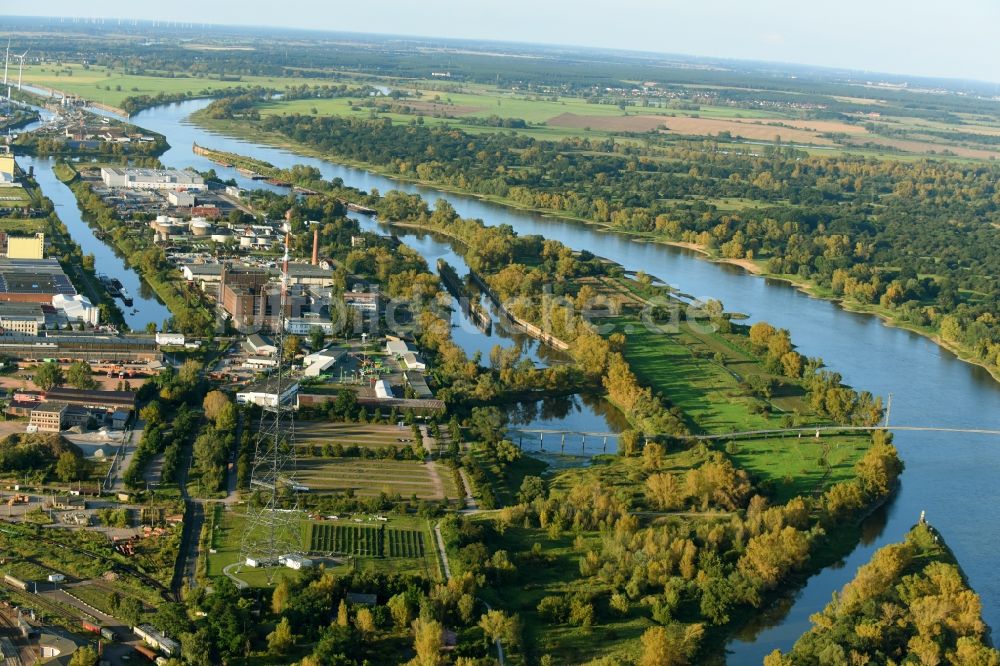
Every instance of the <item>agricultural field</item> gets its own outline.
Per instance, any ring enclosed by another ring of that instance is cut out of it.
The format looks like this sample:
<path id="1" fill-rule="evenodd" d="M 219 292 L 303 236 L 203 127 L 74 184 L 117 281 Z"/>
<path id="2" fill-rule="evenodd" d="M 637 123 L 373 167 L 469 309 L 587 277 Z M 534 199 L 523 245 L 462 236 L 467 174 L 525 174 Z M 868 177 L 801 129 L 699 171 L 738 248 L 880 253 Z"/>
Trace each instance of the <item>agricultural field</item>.
<path id="1" fill-rule="evenodd" d="M 514 131 L 538 139 L 556 140 L 584 136 L 634 142 L 620 133 L 647 132 L 666 127 L 665 133 L 682 137 L 711 136 L 761 142 L 781 141 L 809 147 L 820 154 L 860 153 L 901 157 L 936 155 L 954 159 L 989 160 L 1000 156 L 995 145 L 968 141 L 957 133 L 993 136 L 1000 129 L 979 117 L 964 119 L 960 126 L 915 119 L 874 119 L 894 132 L 905 131 L 906 137 L 871 132 L 872 118 L 859 114 L 845 114 L 845 120 L 816 120 L 795 109 L 758 109 L 700 104 L 691 109 L 679 109 L 655 99 L 647 106 L 639 104 L 623 107 L 610 103 L 592 103 L 578 97 L 528 95 L 481 84 L 460 84 L 421 80 L 369 79 L 358 75 L 349 85 L 387 85 L 413 96 L 398 99 L 376 98 L 379 109 L 363 106 L 372 100 L 351 98 L 276 100 L 258 107 L 262 115 L 298 114 L 367 118 L 375 114 L 401 122 L 412 122 L 418 115 L 426 125 L 447 124 L 475 133 Z M 330 71 L 330 78 L 238 76 L 231 77 L 126 75 L 100 66 L 46 63 L 25 69 L 25 82 L 62 91 L 105 105 L 118 106 L 129 96 L 205 92 L 243 86 L 285 87 L 345 82 L 343 73 Z M 527 127 L 512 129 L 482 125 L 480 121 L 491 116 L 526 121 Z M 936 131 L 945 135 L 929 136 L 921 131 Z M 878 102 L 858 99 L 857 104 Z M 842 137 L 837 143 L 828 134 Z M 219 124 L 202 119 L 208 125 Z"/>
<path id="2" fill-rule="evenodd" d="M 350 493 L 356 496 L 369 497 L 381 494 L 437 500 L 457 499 L 460 495 L 450 471 L 434 462 L 411 458 L 413 449 L 424 454 L 422 442 L 417 441 L 410 426 L 305 421 L 296 424 L 296 438 L 299 454 L 297 461 L 297 480 L 315 493 Z"/>
<path id="3" fill-rule="evenodd" d="M 302 457 L 297 460 L 297 481 L 306 486 L 314 493 L 352 493 L 357 496 L 374 496 L 384 493 L 388 495 L 398 494 L 405 498 L 415 495 L 420 499 L 441 500 L 458 498 L 459 494 L 449 471 L 433 462 L 425 463 L 421 461 L 366 458 L 328 458 Z"/>
<path id="4" fill-rule="evenodd" d="M 41 65 L 33 65 L 24 69 L 23 78 L 26 83 L 54 89 L 106 105 L 119 106 L 124 98 L 132 96 L 197 92 L 251 86 L 281 87 L 303 84 L 314 85 L 331 82 L 323 79 L 303 79 L 288 77 L 233 76 L 225 79 L 181 75 L 173 76 L 151 76 L 129 75 L 100 66 L 85 66 L 74 63 L 61 64 L 46 63 Z"/>
<path id="5" fill-rule="evenodd" d="M 387 446 L 401 448 L 410 446 L 414 437 L 412 427 L 406 426 L 401 428 L 396 425 L 308 421 L 297 421 L 295 425 L 296 445 L 313 447 L 339 443 L 344 446 L 354 445 L 360 447 L 379 449 Z M 399 442 L 400 438 L 407 441 Z"/>

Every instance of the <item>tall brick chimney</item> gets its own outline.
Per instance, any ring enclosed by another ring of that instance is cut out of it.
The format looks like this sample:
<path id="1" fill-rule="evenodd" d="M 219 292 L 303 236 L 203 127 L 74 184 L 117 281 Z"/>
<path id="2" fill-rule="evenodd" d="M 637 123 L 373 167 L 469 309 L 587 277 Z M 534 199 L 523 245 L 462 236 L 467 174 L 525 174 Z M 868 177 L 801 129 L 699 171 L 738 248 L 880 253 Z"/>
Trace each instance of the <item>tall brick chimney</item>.
<path id="1" fill-rule="evenodd" d="M 314 225 L 313 243 L 312 254 L 312 265 L 318 265 L 318 227 Z"/>

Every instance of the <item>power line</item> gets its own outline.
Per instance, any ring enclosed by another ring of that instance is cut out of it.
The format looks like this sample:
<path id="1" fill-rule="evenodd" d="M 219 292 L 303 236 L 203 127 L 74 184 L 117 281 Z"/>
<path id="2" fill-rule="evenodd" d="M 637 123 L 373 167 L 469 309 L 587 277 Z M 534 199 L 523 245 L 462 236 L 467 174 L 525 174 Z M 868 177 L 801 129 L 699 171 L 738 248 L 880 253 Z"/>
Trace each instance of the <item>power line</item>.
<path id="1" fill-rule="evenodd" d="M 288 302 L 289 277 L 288 273 L 290 225 L 285 224 L 285 249 L 283 259 L 278 313 L 270 319 L 276 323 L 275 340 L 277 363 L 274 372 L 265 386 L 273 387 L 273 391 L 265 389 L 260 425 L 257 433 L 250 483 L 252 496 L 247 509 L 246 523 L 241 544 L 241 563 L 269 567 L 268 579 L 272 580 L 278 563 L 283 556 L 303 553 L 297 492 L 299 487 L 295 480 L 295 452 L 294 409 L 297 393 L 297 384 L 288 377 L 284 355 L 284 320 Z M 267 322 L 268 285 L 263 285 L 264 297 L 260 313 L 263 323 Z"/>

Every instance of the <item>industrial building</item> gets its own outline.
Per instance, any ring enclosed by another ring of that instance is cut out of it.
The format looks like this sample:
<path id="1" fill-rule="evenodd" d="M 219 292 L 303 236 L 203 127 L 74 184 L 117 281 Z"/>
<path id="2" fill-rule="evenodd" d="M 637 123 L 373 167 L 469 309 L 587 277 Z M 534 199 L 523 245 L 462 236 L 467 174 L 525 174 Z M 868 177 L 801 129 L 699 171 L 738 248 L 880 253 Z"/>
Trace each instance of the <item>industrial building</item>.
<path id="1" fill-rule="evenodd" d="M 205 188 L 204 179 L 195 172 L 186 170 L 108 167 L 101 167 L 101 179 L 107 187 L 153 190 L 173 190 L 182 189 L 201 190 Z"/>
<path id="2" fill-rule="evenodd" d="M 45 398 L 47 402 L 56 402 L 83 407 L 87 409 L 112 413 L 119 409 L 131 411 L 135 409 L 136 401 L 136 393 L 129 391 L 112 391 L 86 390 L 67 388 L 53 388 L 46 393 Z"/>
<path id="3" fill-rule="evenodd" d="M 100 335 L 95 334 L 50 332 L 43 335 L 34 336 L 15 333 L 0 334 L 0 355 L 23 360 L 40 360 L 50 358 L 67 358 L 76 360 L 124 362 L 161 362 L 164 358 L 153 337 Z"/>
<path id="4" fill-rule="evenodd" d="M 236 403 L 240 405 L 251 404 L 259 406 L 276 407 L 279 403 L 279 397 L 276 392 L 273 384 L 263 383 L 236 393 Z M 292 404 L 297 406 L 297 394 L 299 387 L 298 383 L 293 382 L 284 388 L 280 396 L 280 401 L 282 405 Z"/>
<path id="5" fill-rule="evenodd" d="M 10 332 L 36 336 L 42 328 L 47 326 L 48 318 L 41 304 L 33 303 L 0 303 L 0 329 L 4 332 Z"/>
<path id="6" fill-rule="evenodd" d="M 314 328 L 320 328 L 326 336 L 335 334 L 335 327 L 333 321 L 328 317 L 323 317 L 320 313 L 308 312 L 297 318 L 285 318 L 285 331 L 295 335 L 307 335 L 311 333 Z"/>
<path id="7" fill-rule="evenodd" d="M 89 299 L 85 296 L 78 294 L 70 296 L 62 294 L 58 294 L 52 297 L 52 307 L 63 312 L 68 321 L 73 322 L 81 322 L 93 326 L 97 326 L 99 319 L 99 308 L 93 305 Z"/>
<path id="8" fill-rule="evenodd" d="M 311 354 L 305 357 L 303 363 L 305 367 L 303 374 L 306 377 L 317 377 L 328 371 L 335 366 L 338 361 L 345 356 L 346 351 L 342 349 L 337 349 L 329 348 Z"/>
<path id="9" fill-rule="evenodd" d="M 378 311 L 379 303 L 379 293 L 376 291 L 352 291 L 343 293 L 343 298 L 345 305 L 363 314 L 375 315 Z"/>
<path id="10" fill-rule="evenodd" d="M 54 402 L 47 402 L 37 406 L 31 410 L 28 428 L 28 432 L 60 432 L 66 419 L 66 414 L 69 406 L 64 403 Z"/>
<path id="11" fill-rule="evenodd" d="M 10 259 L 44 259 L 45 237 L 45 233 L 37 233 L 31 236 L 6 236 L 6 257 Z"/>
<path id="12" fill-rule="evenodd" d="M 375 382 L 374 390 L 377 398 L 395 398 L 391 386 L 387 380 L 383 379 L 380 379 Z"/>
<path id="13" fill-rule="evenodd" d="M 219 303 L 232 320 L 234 327 L 244 333 L 262 328 L 275 330 L 289 319 L 299 319 L 311 312 L 329 311 L 329 294 L 315 294 L 301 284 L 289 285 L 284 311 L 282 312 L 280 287 L 275 283 L 271 282 L 267 274 L 256 272 L 233 272 L 225 271 L 219 290 Z"/>
<path id="14" fill-rule="evenodd" d="M 258 355 L 267 356 L 273 356 L 278 350 L 272 341 L 259 334 L 253 334 L 248 336 L 244 345 L 248 352 Z"/>
<path id="15" fill-rule="evenodd" d="M 71 297 L 77 293 L 70 280 L 63 271 L 56 259 L 12 259 L 0 259 L 0 301 L 21 302 L 30 302 L 51 304 L 54 296 L 59 295 Z"/>
<path id="16" fill-rule="evenodd" d="M 152 647 L 160 651 L 168 657 L 179 653 L 180 647 L 178 642 L 166 636 L 151 625 L 146 624 L 133 627 L 133 632 Z"/>
<path id="17" fill-rule="evenodd" d="M 9 148 L 5 147 L 6 152 L 0 153 L 0 187 L 7 186 L 12 186 L 16 185 L 16 163 L 13 155 L 9 152 Z"/>
<path id="18" fill-rule="evenodd" d="M 195 204 L 195 197 L 193 193 L 182 191 L 171 191 L 167 193 L 167 201 L 172 205 L 176 207 L 193 207 Z"/>
<path id="19" fill-rule="evenodd" d="M 266 268 L 246 265 L 214 263 L 216 264 L 186 264 L 181 267 L 185 279 L 197 283 L 200 287 L 205 288 L 209 285 L 223 283 L 225 275 L 231 278 L 237 275 L 259 275 L 265 278 L 277 278 L 281 272 L 276 268 Z M 321 266 L 302 263 L 293 263 L 288 264 L 289 276 L 289 283 L 293 285 L 305 285 L 321 287 L 330 287 L 334 284 L 332 271 Z"/>

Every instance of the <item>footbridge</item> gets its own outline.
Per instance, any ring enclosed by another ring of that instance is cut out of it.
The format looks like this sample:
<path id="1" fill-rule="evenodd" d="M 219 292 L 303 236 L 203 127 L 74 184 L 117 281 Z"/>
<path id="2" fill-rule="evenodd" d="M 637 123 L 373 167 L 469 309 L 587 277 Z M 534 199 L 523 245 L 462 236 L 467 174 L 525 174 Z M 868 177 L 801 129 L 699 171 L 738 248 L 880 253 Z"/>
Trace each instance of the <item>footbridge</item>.
<path id="1" fill-rule="evenodd" d="M 670 439 L 685 441 L 724 441 L 778 436 L 782 437 L 791 435 L 799 438 L 808 437 L 818 439 L 825 435 L 845 434 L 886 430 L 896 432 L 933 432 L 974 435 L 1000 436 L 1000 429 L 970 428 L 943 426 L 877 425 L 872 426 L 836 425 L 826 425 L 737 431 L 723 433 L 670 435 Z M 530 427 L 511 427 L 508 432 L 522 450 L 536 450 L 544 452 L 566 452 L 567 445 L 573 455 L 608 451 L 609 441 L 617 451 L 618 432 L 587 431 Z"/>

